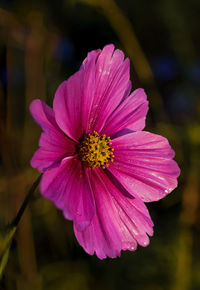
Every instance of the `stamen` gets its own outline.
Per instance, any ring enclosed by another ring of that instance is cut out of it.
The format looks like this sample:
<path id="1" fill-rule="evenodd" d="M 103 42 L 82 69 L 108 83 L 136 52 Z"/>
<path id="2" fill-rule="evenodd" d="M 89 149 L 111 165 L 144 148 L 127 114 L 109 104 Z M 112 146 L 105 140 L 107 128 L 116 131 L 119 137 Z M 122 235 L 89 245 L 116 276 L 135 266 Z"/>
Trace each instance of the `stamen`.
<path id="1" fill-rule="evenodd" d="M 77 149 L 77 152 L 80 160 L 82 161 L 84 165 L 88 167 L 95 168 L 100 167 L 104 169 L 109 166 L 109 162 L 113 162 L 114 155 L 113 153 L 114 149 L 109 146 L 113 143 L 110 142 L 110 137 L 106 137 L 106 135 L 105 134 L 100 136 L 99 135 L 95 130 L 93 134 L 89 134 L 82 139 Z"/>

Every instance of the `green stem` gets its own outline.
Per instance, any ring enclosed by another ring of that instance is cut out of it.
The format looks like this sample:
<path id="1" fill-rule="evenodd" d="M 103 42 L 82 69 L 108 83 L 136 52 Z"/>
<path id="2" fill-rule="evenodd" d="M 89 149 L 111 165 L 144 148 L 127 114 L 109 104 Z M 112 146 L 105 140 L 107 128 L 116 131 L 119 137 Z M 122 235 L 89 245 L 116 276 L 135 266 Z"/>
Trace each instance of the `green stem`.
<path id="1" fill-rule="evenodd" d="M 12 222 L 11 221 L 10 227 L 17 227 L 18 224 L 28 204 L 32 195 L 37 187 L 41 179 L 42 175 L 41 173 L 40 175 L 32 185 L 28 192 L 28 193 L 25 198 L 16 216 Z"/>
<path id="2" fill-rule="evenodd" d="M 16 216 L 12 222 L 10 223 L 2 240 L 2 245 L 0 251 L 0 280 L 1 280 L 3 273 L 4 270 L 8 261 L 10 250 L 10 246 L 18 225 L 25 210 L 31 198 L 41 179 L 42 175 L 42 173 L 36 180 L 31 187 L 28 192 Z"/>

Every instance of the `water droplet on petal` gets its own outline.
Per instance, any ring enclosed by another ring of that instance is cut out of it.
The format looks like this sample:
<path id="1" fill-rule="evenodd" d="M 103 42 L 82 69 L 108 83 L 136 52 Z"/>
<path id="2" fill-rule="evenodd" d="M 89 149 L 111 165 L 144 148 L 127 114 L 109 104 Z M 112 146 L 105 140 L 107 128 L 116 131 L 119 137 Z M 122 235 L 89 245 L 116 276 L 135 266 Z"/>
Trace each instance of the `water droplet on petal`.
<path id="1" fill-rule="evenodd" d="M 166 194 L 168 194 L 174 189 L 170 188 L 169 189 L 165 189 L 164 192 Z"/>

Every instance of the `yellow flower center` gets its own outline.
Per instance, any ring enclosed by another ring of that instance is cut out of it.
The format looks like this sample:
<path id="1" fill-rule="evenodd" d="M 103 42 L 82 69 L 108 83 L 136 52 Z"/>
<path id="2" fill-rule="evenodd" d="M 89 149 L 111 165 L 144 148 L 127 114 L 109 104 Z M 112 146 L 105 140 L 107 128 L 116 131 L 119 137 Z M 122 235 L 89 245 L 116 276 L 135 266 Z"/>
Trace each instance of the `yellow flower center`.
<path id="1" fill-rule="evenodd" d="M 99 135 L 95 130 L 93 134 L 89 134 L 83 138 L 79 145 L 78 149 L 78 153 L 79 159 L 83 162 L 85 166 L 93 168 L 101 167 L 101 168 L 105 169 L 105 167 L 109 166 L 109 161 L 113 162 L 113 158 L 114 156 L 113 151 L 115 150 L 109 146 L 113 143 L 110 142 L 110 137 L 106 137 L 106 135 L 105 134 L 100 136 Z"/>

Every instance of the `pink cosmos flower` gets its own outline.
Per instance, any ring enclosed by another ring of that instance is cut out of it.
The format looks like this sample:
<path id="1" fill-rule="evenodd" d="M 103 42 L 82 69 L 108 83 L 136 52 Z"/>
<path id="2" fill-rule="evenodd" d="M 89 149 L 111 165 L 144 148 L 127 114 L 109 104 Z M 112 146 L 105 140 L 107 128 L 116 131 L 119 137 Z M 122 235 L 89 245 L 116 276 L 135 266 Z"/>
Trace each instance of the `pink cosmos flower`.
<path id="1" fill-rule="evenodd" d="M 129 59 L 125 59 L 122 50 L 114 50 L 114 45 L 107 45 L 103 49 L 90 52 L 77 72 L 59 86 L 56 92 L 52 109 L 40 100 L 34 100 L 30 106 L 30 110 L 33 117 L 43 130 L 39 142 L 39 148 L 35 153 L 31 161 L 31 166 L 43 173 L 40 187 L 42 195 L 53 202 L 57 208 L 61 209 L 66 218 L 73 221 L 75 234 L 78 241 L 88 254 L 95 254 L 101 259 L 108 257 L 113 258 L 120 255 L 121 250 L 135 250 L 138 244 L 146 247 L 149 243 L 149 236 L 153 236 L 153 223 L 144 202 L 150 202 L 158 200 L 170 193 L 177 185 L 177 178 L 180 173 L 179 167 L 173 159 L 174 153 L 165 137 L 143 131 L 148 107 L 147 97 L 143 89 L 137 89 L 131 93 L 131 84 L 129 74 Z"/>

